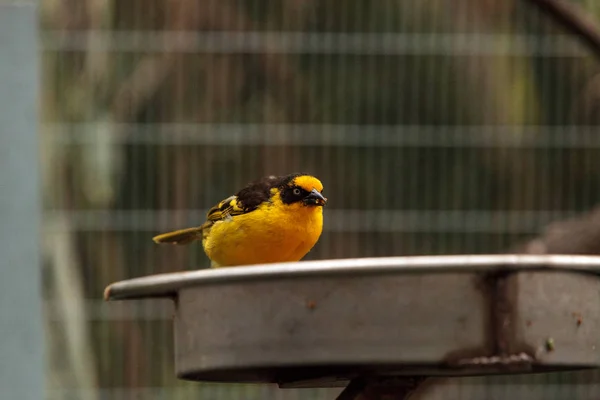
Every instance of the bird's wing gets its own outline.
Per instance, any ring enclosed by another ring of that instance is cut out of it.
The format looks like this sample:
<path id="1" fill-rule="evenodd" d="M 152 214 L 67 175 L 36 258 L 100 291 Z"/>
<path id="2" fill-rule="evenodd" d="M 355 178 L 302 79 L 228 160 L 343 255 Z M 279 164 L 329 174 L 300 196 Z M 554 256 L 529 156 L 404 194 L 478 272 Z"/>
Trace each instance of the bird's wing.
<path id="1" fill-rule="evenodd" d="M 233 195 L 222 201 L 210 209 L 207 214 L 207 220 L 200 226 L 178 230 L 155 236 L 153 240 L 157 243 L 187 244 L 193 241 L 202 238 L 203 241 L 209 236 L 212 226 L 216 223 L 227 220 L 235 216 L 249 212 L 254 210 L 243 206 L 237 195 Z"/>
<path id="2" fill-rule="evenodd" d="M 251 183 L 237 193 L 223 200 L 208 211 L 205 226 L 207 228 L 220 221 L 226 220 L 236 216 L 254 211 L 262 204 L 269 201 L 274 183 L 276 177 L 269 176 L 258 181 Z"/>
<path id="3" fill-rule="evenodd" d="M 207 222 L 212 223 L 228 219 L 228 218 L 248 212 L 243 206 L 239 200 L 237 196 L 233 195 L 225 199 L 210 209 L 207 214 Z"/>

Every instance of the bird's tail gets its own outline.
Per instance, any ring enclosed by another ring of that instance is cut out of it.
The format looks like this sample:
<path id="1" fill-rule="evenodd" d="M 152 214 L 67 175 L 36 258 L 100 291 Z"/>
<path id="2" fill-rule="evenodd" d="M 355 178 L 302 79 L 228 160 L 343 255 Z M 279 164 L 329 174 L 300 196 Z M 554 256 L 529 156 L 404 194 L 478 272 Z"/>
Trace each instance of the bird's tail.
<path id="1" fill-rule="evenodd" d="M 203 227 L 199 226 L 200 227 L 195 227 L 178 230 L 158 235 L 152 238 L 154 242 L 160 244 L 168 243 L 169 244 L 184 245 L 196 240 L 202 239 Z"/>

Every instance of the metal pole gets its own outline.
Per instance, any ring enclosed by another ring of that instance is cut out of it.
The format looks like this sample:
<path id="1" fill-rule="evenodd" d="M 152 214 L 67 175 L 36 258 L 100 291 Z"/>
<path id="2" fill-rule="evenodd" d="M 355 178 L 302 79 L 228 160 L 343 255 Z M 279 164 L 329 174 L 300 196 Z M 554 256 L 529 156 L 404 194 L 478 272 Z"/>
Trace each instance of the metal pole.
<path id="1" fill-rule="evenodd" d="M 37 23 L 37 1 L 0 1 L 0 390 L 2 399 L 37 400 L 44 399 L 44 370 L 42 309 L 39 248 L 40 220 L 40 196 L 38 172 L 37 113 L 38 84 Z"/>

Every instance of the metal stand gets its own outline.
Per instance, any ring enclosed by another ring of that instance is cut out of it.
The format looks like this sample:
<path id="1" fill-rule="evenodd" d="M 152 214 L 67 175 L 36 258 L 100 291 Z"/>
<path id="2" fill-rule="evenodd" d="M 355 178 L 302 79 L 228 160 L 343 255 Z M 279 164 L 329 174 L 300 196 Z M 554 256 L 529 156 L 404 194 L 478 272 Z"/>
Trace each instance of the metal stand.
<path id="1" fill-rule="evenodd" d="M 353 379 L 345 389 L 339 395 L 335 400 L 403 400 L 408 399 L 426 378 L 422 377 L 408 378 L 378 378 L 374 379 L 362 378 Z"/>

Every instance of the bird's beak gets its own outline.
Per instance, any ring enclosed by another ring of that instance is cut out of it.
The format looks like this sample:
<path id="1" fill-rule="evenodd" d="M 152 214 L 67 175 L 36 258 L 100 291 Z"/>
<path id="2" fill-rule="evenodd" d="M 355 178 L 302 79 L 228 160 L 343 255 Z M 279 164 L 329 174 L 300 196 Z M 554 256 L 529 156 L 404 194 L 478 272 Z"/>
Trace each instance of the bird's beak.
<path id="1" fill-rule="evenodd" d="M 308 205 L 312 205 L 325 206 L 327 202 L 327 198 L 324 197 L 320 192 L 315 189 L 313 189 L 304 199 L 304 204 Z"/>

